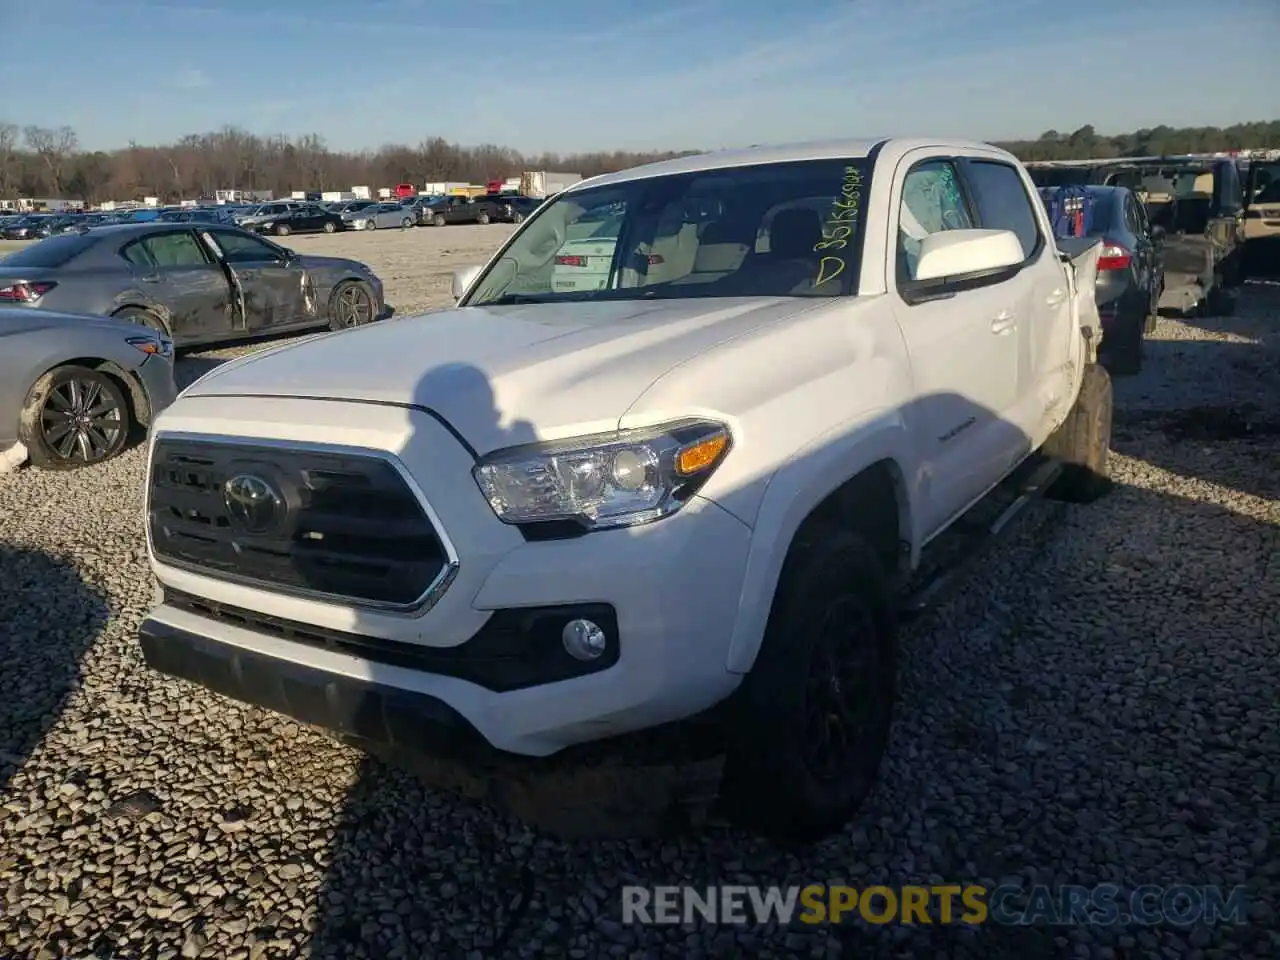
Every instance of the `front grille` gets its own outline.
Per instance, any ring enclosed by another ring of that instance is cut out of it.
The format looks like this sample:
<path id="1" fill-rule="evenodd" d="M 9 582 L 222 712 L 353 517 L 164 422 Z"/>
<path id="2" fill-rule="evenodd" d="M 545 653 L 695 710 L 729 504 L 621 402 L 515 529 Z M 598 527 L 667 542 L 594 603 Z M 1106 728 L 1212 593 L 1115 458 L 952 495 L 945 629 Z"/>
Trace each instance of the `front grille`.
<path id="1" fill-rule="evenodd" d="M 271 587 L 283 592 L 405 608 L 417 605 L 445 573 L 450 562 L 443 544 L 423 506 L 391 461 L 375 455 L 335 449 L 286 448 L 266 444 L 221 442 L 160 437 L 155 444 L 151 468 L 148 525 L 153 551 L 163 562 L 224 579 Z"/>

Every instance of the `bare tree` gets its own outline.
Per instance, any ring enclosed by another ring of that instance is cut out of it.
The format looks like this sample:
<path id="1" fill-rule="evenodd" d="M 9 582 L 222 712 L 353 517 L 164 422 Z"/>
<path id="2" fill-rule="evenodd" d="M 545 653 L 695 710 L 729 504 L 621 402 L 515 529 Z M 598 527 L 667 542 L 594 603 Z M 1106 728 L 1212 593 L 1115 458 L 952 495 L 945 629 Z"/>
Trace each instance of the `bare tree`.
<path id="1" fill-rule="evenodd" d="M 67 162 L 77 150 L 78 140 L 75 131 L 67 125 L 57 128 L 45 128 L 32 125 L 24 128 L 23 135 L 27 146 L 42 160 L 49 172 L 51 185 L 55 193 L 61 193 L 64 188 L 64 170 Z"/>
<path id="2" fill-rule="evenodd" d="M 215 131 L 189 134 L 168 145 L 133 144 L 118 150 L 86 154 L 78 151 L 75 132 L 68 128 L 25 127 L 21 132 L 12 124 L 0 123 L 0 199 L 68 193 L 88 199 L 131 199 L 157 195 L 164 201 L 195 197 L 211 198 L 217 189 L 266 189 L 279 195 L 291 190 L 339 189 L 357 185 L 380 187 L 406 182 L 461 181 L 477 183 L 514 176 L 526 170 L 561 170 L 590 176 L 681 154 L 667 151 L 640 152 L 606 151 L 571 154 L 544 153 L 531 155 L 498 144 L 463 146 L 429 134 L 415 145 L 387 144 L 374 151 L 332 151 L 319 133 L 297 137 L 257 135 L 231 125 Z M 1087 124 L 1069 134 L 1047 130 L 1039 139 L 1004 144 L 1025 159 L 1063 159 L 1086 156 L 1123 156 L 1280 147 L 1280 121 L 1237 124 L 1227 128 L 1174 128 L 1163 126 L 1108 137 Z"/>
<path id="3" fill-rule="evenodd" d="M 7 198 L 15 189 L 18 181 L 20 165 L 18 151 L 20 144 L 20 134 L 18 125 L 6 122 L 0 122 L 0 198 Z"/>

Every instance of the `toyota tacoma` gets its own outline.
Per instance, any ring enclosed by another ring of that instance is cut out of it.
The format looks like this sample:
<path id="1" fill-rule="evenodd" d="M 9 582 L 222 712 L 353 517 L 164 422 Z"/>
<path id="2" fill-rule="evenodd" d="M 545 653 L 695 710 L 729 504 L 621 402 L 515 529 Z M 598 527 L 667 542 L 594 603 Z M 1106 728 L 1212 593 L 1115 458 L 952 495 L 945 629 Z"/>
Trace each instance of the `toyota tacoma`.
<path id="1" fill-rule="evenodd" d="M 919 139 L 838 142 L 681 158 L 582 181 L 536 210 L 487 263 L 455 275 L 456 309 L 317 337 L 230 361 L 196 381 L 161 417 L 150 437 L 146 508 L 149 553 L 161 594 L 139 632 L 150 667 L 303 721 L 451 780 L 531 816 L 576 823 L 650 805 L 688 819 L 709 807 L 766 836 L 809 841 L 841 829 L 870 791 L 889 737 L 896 688 L 898 623 L 947 577 L 920 582 L 928 546 L 995 491 L 1016 488 L 1010 511 L 1042 491 L 1083 503 L 1106 490 L 1111 383 L 1097 362 L 1096 240 L 1057 243 L 1028 174 L 1011 154 L 982 143 Z M 593 281 L 578 288 L 561 282 L 576 269 Z M 663 778 L 653 770 L 684 765 L 695 773 Z"/>

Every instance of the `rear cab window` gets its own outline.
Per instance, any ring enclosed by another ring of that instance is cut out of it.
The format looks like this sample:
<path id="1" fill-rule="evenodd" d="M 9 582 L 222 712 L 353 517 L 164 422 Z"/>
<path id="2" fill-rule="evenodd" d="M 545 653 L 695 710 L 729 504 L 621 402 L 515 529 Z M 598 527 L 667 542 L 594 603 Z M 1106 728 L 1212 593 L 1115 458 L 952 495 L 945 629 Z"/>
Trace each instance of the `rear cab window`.
<path id="1" fill-rule="evenodd" d="M 47 238 L 14 253 L 0 261 L 5 267 L 50 269 L 63 266 L 99 242 L 101 237 L 88 234 L 64 234 Z"/>
<path id="2" fill-rule="evenodd" d="M 980 227 L 987 229 L 1009 230 L 1017 236 L 1027 262 L 1038 256 L 1044 244 L 1032 200 L 1017 169 L 1011 165 L 1000 161 L 974 158 L 965 162 L 966 181 L 973 191 Z"/>

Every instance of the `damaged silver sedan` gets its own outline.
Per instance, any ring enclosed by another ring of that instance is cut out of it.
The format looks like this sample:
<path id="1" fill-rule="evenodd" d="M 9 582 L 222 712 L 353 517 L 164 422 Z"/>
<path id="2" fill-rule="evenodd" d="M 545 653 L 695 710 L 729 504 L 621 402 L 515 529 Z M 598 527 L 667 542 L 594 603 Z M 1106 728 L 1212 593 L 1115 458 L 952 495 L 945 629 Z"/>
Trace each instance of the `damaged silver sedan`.
<path id="1" fill-rule="evenodd" d="M 239 228 L 220 224 L 149 223 L 98 227 L 48 238 L 0 260 L 0 305 L 114 317 L 147 326 L 182 347 L 325 327 L 336 330 L 370 323 L 386 314 L 382 282 L 366 264 L 348 259 L 302 255 Z"/>

